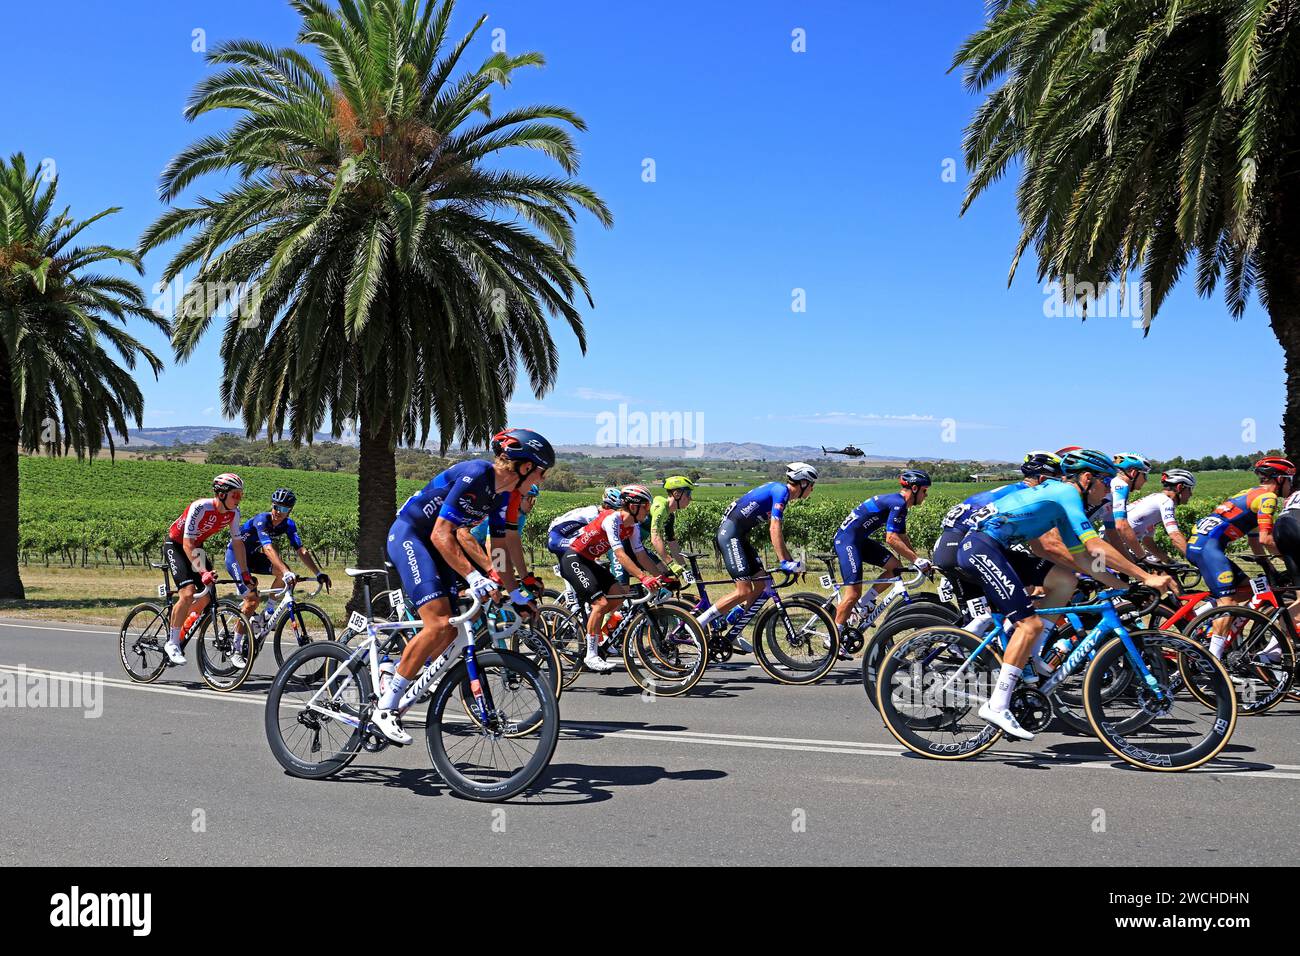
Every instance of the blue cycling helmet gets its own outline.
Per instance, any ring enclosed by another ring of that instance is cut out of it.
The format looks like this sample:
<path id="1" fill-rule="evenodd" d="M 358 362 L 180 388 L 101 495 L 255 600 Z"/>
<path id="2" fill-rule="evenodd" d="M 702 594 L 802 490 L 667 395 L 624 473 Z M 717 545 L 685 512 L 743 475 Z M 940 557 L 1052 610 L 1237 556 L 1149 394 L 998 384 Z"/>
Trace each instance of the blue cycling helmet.
<path id="1" fill-rule="evenodd" d="M 536 497 L 540 495 L 540 487 L 534 483 L 529 489 L 527 493 L 527 497 Z"/>
<path id="2" fill-rule="evenodd" d="M 1114 456 L 1113 462 L 1118 470 L 1125 470 L 1131 468 L 1136 468 L 1144 474 L 1150 472 L 1151 468 L 1150 462 L 1142 456 L 1132 453 L 1121 453 Z"/>
<path id="3" fill-rule="evenodd" d="M 621 493 L 619 488 L 615 487 L 606 487 L 601 503 L 604 508 L 618 508 L 621 503 Z"/>
<path id="4" fill-rule="evenodd" d="M 493 436 L 490 447 L 494 455 L 502 455 L 511 461 L 530 461 L 544 469 L 551 469 L 555 463 L 555 453 L 550 443 L 538 433 L 527 429 L 511 428 L 502 431 Z"/>
<path id="5" fill-rule="evenodd" d="M 285 507 L 292 508 L 296 502 L 296 496 L 294 492 L 287 488 L 278 488 L 271 494 L 271 501 L 273 505 L 280 505 Z"/>
<path id="6" fill-rule="evenodd" d="M 1082 449 L 1075 451 L 1068 452 L 1061 458 L 1061 469 L 1064 475 L 1073 476 L 1085 471 L 1107 478 L 1113 478 L 1117 473 L 1116 465 L 1110 457 L 1099 451 L 1088 449 Z"/>
<path id="7" fill-rule="evenodd" d="M 925 471 L 917 469 L 907 469 L 901 473 L 899 480 L 902 487 L 928 487 L 932 484 L 930 476 Z"/>

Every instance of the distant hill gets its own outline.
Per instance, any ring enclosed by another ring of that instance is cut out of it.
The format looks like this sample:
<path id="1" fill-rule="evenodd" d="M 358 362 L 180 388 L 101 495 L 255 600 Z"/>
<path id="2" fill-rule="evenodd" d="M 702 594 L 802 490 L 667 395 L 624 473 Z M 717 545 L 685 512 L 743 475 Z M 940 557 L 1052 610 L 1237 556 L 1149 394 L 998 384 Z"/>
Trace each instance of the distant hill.
<path id="1" fill-rule="evenodd" d="M 212 440 L 216 435 L 224 433 L 244 437 L 244 429 L 236 427 L 204 426 L 177 426 L 173 427 L 145 428 L 130 431 L 129 441 L 124 441 L 120 434 L 114 433 L 113 438 L 118 447 L 130 450 L 170 446 L 180 444 L 203 444 Z M 316 433 L 313 440 L 317 442 L 332 441 L 347 445 L 357 445 L 356 440 L 343 438 L 336 439 L 326 433 Z M 266 433 L 264 432 L 257 437 L 264 438 Z"/>

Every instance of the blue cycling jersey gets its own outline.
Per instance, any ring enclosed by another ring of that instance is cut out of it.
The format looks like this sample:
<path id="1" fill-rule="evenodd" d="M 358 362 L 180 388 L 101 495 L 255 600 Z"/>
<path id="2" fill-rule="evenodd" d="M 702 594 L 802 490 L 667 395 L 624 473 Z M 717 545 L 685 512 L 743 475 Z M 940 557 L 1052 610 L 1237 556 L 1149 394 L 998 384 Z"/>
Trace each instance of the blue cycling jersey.
<path id="1" fill-rule="evenodd" d="M 1014 545 L 1037 539 L 1053 528 L 1057 528 L 1066 547 L 1076 552 L 1082 549 L 1085 542 L 1097 537 L 1097 532 L 1087 517 L 1079 490 L 1074 484 L 1060 481 L 1047 481 L 1038 486 L 1017 491 L 988 504 L 972 516 L 973 529 L 1004 545 Z"/>
<path id="2" fill-rule="evenodd" d="M 401 506 L 396 517 L 427 536 L 431 533 L 438 518 L 443 518 L 458 526 L 472 526 L 486 518 L 493 534 L 504 533 L 504 506 L 510 497 L 508 492 L 496 493 L 494 465 L 489 461 L 473 460 L 459 463 L 438 474 Z"/>
<path id="3" fill-rule="evenodd" d="M 959 504 L 952 507 L 945 515 L 942 521 L 942 529 L 958 528 L 968 530 L 972 526 L 971 517 L 986 505 L 1007 495 L 1031 487 L 1026 482 L 1021 481 L 987 491 L 979 492 L 970 496 Z"/>
<path id="4" fill-rule="evenodd" d="M 486 549 L 487 545 L 486 543 L 490 530 L 490 520 L 484 520 L 474 527 L 471 532 L 476 541 Z M 527 513 L 521 511 L 517 520 L 516 527 L 520 534 L 522 534 L 527 518 Z"/>
<path id="5" fill-rule="evenodd" d="M 883 524 L 887 532 L 902 533 L 906 532 L 906 522 L 908 505 L 902 494 L 898 492 L 874 496 L 861 503 L 843 521 L 839 529 L 840 533 L 849 533 L 862 537 L 870 535 Z"/>
<path id="6" fill-rule="evenodd" d="M 293 518 L 286 517 L 278 526 L 273 524 L 271 512 L 262 512 L 249 519 L 240 526 L 237 533 L 242 540 L 248 554 L 260 552 L 263 547 L 273 546 L 273 538 L 283 535 L 287 535 L 292 546 L 296 549 L 302 548 L 302 541 Z"/>
<path id="7" fill-rule="evenodd" d="M 732 503 L 724 514 L 724 520 L 731 520 L 739 531 L 746 533 L 766 518 L 779 522 L 783 520 L 783 510 L 789 498 L 789 488 L 784 482 L 771 482 L 753 489 Z"/>

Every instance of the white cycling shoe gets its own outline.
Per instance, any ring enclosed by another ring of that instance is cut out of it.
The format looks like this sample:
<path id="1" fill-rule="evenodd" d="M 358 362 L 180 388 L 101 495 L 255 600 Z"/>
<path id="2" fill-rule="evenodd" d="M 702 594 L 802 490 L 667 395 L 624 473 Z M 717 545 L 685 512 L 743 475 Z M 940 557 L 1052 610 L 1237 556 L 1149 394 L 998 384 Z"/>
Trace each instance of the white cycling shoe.
<path id="1" fill-rule="evenodd" d="M 604 673 L 609 672 L 615 669 L 616 665 L 594 654 L 588 654 L 584 659 L 583 663 L 589 670 Z"/>
<path id="2" fill-rule="evenodd" d="M 1033 740 L 1034 734 L 1023 729 L 1009 709 L 993 710 L 987 701 L 980 708 L 978 712 L 979 717 L 998 727 L 1011 736 L 1024 740 Z"/>
<path id="3" fill-rule="evenodd" d="M 179 646 L 169 641 L 165 641 L 163 648 L 170 662 L 174 665 L 184 665 L 186 660 Z"/>
<path id="4" fill-rule="evenodd" d="M 753 649 L 752 644 L 743 637 L 736 637 L 732 643 L 733 649 L 740 654 L 753 654 Z"/>
<path id="5" fill-rule="evenodd" d="M 380 733 L 390 741 L 397 744 L 404 745 L 412 743 L 413 738 L 402 728 L 397 712 L 392 710 L 375 710 L 371 716 L 371 723 Z"/>

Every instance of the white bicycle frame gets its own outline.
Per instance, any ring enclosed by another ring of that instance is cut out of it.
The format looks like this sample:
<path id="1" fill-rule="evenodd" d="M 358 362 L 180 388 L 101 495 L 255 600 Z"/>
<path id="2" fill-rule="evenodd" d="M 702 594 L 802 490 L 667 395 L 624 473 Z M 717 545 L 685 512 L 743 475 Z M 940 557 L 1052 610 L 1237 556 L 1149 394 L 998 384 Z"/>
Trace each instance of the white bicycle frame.
<path id="1" fill-rule="evenodd" d="M 908 593 L 909 589 L 920 583 L 924 576 L 923 572 L 918 571 L 910 581 L 904 581 L 901 577 L 876 579 L 861 582 L 864 589 L 876 584 L 891 581 L 895 583 L 878 599 L 865 616 L 859 603 L 854 609 L 849 620 L 849 626 L 858 627 L 865 630 L 871 627 L 888 609 L 897 599 Z M 833 579 L 828 573 L 822 576 L 819 583 L 826 589 L 836 588 Z M 840 597 L 839 589 L 836 589 L 836 599 Z"/>
<path id="2" fill-rule="evenodd" d="M 360 719 L 322 705 L 319 701 L 332 699 L 347 688 L 352 679 L 352 668 L 365 654 L 371 677 L 371 686 L 377 690 L 379 686 L 380 667 L 378 638 L 383 634 L 403 630 L 418 630 L 424 625 L 419 621 L 406 621 L 374 623 L 359 612 L 353 612 L 348 624 L 349 630 L 366 633 L 367 637 L 355 650 L 344 667 L 339 669 L 303 707 L 354 727 L 361 727 Z M 437 659 L 426 665 L 421 674 L 407 689 L 399 702 L 398 713 L 404 713 L 426 693 L 430 692 L 451 661 L 459 660 L 474 638 L 470 623 L 483 608 L 482 600 L 474 595 L 470 609 L 461 615 L 451 618 L 450 623 L 459 631 L 452 643 Z M 510 637 L 521 624 L 517 616 L 509 625 L 494 632 L 497 637 Z M 341 674 L 344 679 L 337 687 L 333 686 Z"/>

